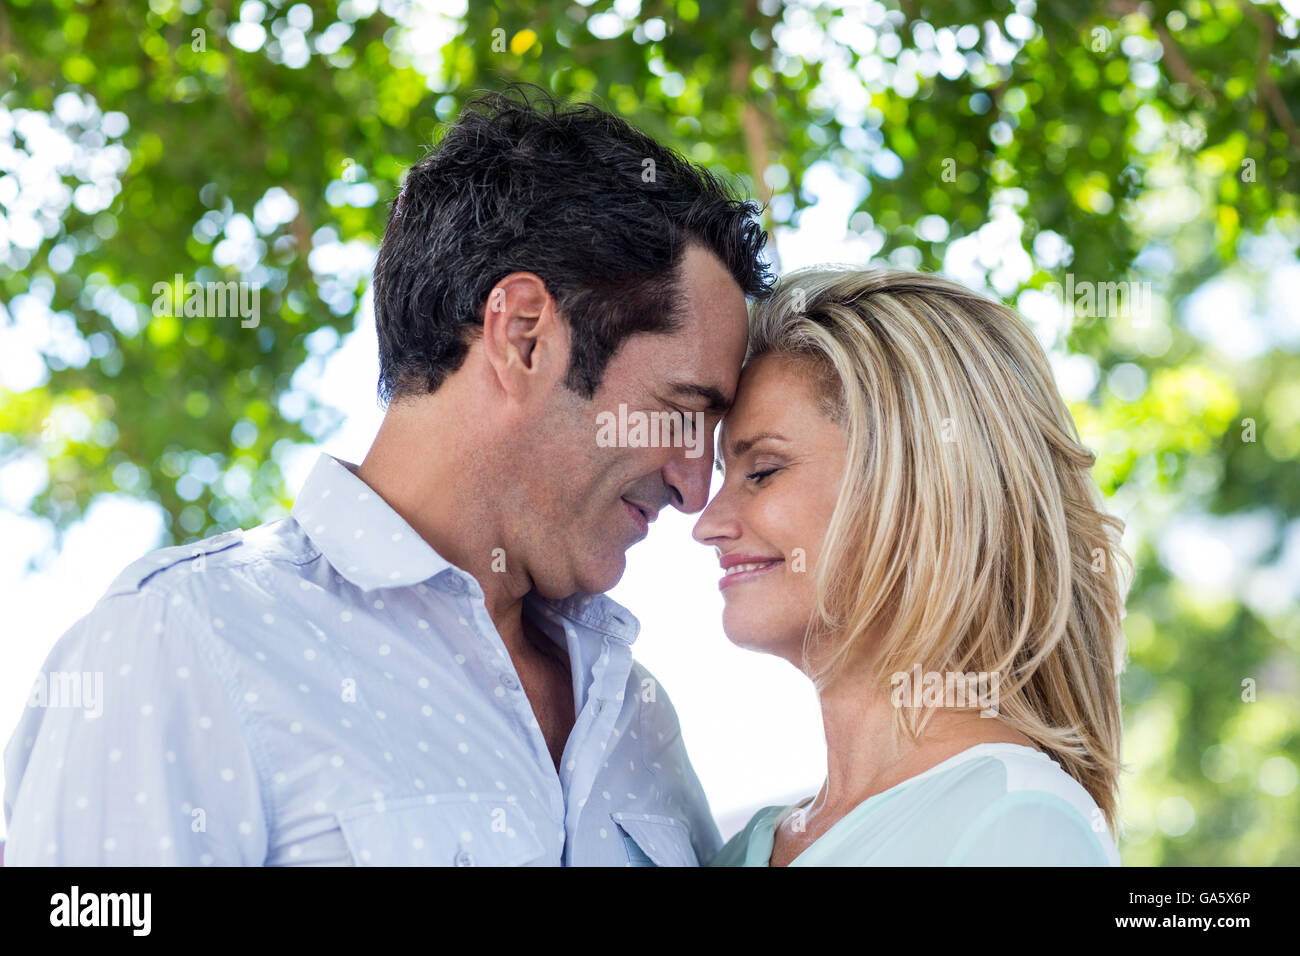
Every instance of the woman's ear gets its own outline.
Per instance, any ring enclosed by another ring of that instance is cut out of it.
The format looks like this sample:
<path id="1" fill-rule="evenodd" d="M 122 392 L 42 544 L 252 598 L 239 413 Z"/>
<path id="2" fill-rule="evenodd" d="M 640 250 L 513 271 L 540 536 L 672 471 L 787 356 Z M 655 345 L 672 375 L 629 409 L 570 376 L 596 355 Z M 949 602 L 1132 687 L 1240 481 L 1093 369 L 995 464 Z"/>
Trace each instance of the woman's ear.
<path id="1" fill-rule="evenodd" d="M 522 400 L 539 389 L 549 391 L 567 371 L 569 351 L 568 325 L 560 319 L 554 299 L 539 276 L 529 272 L 516 272 L 501 278 L 489 293 L 483 315 L 483 344 L 485 357 L 502 390 Z"/>

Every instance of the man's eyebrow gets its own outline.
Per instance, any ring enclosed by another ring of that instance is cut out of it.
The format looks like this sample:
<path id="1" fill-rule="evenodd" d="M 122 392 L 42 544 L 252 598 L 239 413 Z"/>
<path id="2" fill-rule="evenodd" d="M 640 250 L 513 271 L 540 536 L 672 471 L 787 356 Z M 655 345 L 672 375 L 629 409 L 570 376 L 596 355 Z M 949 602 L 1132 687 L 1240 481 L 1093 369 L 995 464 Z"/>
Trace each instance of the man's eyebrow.
<path id="1" fill-rule="evenodd" d="M 730 453 L 727 457 L 736 458 L 741 457 L 755 445 L 764 440 L 774 440 L 788 443 L 790 440 L 779 434 L 771 432 L 762 432 L 749 437 L 732 442 L 729 447 Z M 721 472 L 725 472 L 721 458 L 715 456 L 715 469 Z"/>
<path id="2" fill-rule="evenodd" d="M 706 411 L 720 416 L 725 415 L 733 402 L 714 386 L 704 385 L 692 382 L 674 381 L 669 383 L 669 390 L 679 396 L 685 396 L 703 400 L 707 403 Z"/>

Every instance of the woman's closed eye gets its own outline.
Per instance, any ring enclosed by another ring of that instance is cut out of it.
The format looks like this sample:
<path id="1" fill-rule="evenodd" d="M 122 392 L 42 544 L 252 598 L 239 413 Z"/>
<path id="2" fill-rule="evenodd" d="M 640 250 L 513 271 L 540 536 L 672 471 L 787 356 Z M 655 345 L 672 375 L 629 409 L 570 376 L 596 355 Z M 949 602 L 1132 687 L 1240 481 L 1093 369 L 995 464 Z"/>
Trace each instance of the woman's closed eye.
<path id="1" fill-rule="evenodd" d="M 767 478 L 781 469 L 777 467 L 761 469 L 747 474 L 747 479 L 760 484 Z"/>

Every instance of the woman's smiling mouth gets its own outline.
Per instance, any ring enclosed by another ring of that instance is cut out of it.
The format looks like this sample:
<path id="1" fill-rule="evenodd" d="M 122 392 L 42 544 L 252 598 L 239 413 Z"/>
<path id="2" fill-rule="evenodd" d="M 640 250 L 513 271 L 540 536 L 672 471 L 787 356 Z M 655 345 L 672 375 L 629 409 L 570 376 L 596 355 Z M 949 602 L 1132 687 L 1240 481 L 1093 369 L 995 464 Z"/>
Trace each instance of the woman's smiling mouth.
<path id="1" fill-rule="evenodd" d="M 753 579 L 783 563 L 784 558 L 772 558 L 750 555 L 739 555 L 722 558 L 723 576 L 719 581 L 719 588 L 724 589 L 738 583 Z"/>

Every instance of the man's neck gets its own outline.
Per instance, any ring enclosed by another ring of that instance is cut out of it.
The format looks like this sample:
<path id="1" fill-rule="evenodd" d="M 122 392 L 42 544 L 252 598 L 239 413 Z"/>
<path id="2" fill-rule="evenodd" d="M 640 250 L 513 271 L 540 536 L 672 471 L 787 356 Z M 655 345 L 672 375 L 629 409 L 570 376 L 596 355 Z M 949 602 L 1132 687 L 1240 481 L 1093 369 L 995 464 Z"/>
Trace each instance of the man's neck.
<path id="1" fill-rule="evenodd" d="M 510 509 L 502 507 L 501 475 L 513 474 L 507 450 L 494 443 L 470 403 L 459 398 L 448 382 L 433 395 L 411 403 L 391 406 L 370 450 L 356 475 L 391 506 L 439 555 L 475 577 L 482 590 L 487 611 L 517 672 L 554 764 L 558 767 L 575 720 L 574 692 L 568 657 L 534 626 L 525 627 L 523 604 L 532 582 L 518 561 L 499 562 L 507 537 L 503 522 Z"/>
<path id="2" fill-rule="evenodd" d="M 521 623 L 522 600 L 531 588 L 531 579 L 515 562 L 501 562 L 504 534 L 501 525 L 502 509 L 495 506 L 491 480 L 474 471 L 474 463 L 492 459 L 493 452 L 485 436 L 475 424 L 473 414 L 455 406 L 457 398 L 446 384 L 439 392 L 410 403 L 394 403 L 387 412 L 373 444 L 356 475 L 402 517 L 440 556 L 475 577 L 482 589 L 487 612 L 512 653 L 527 646 Z"/>

